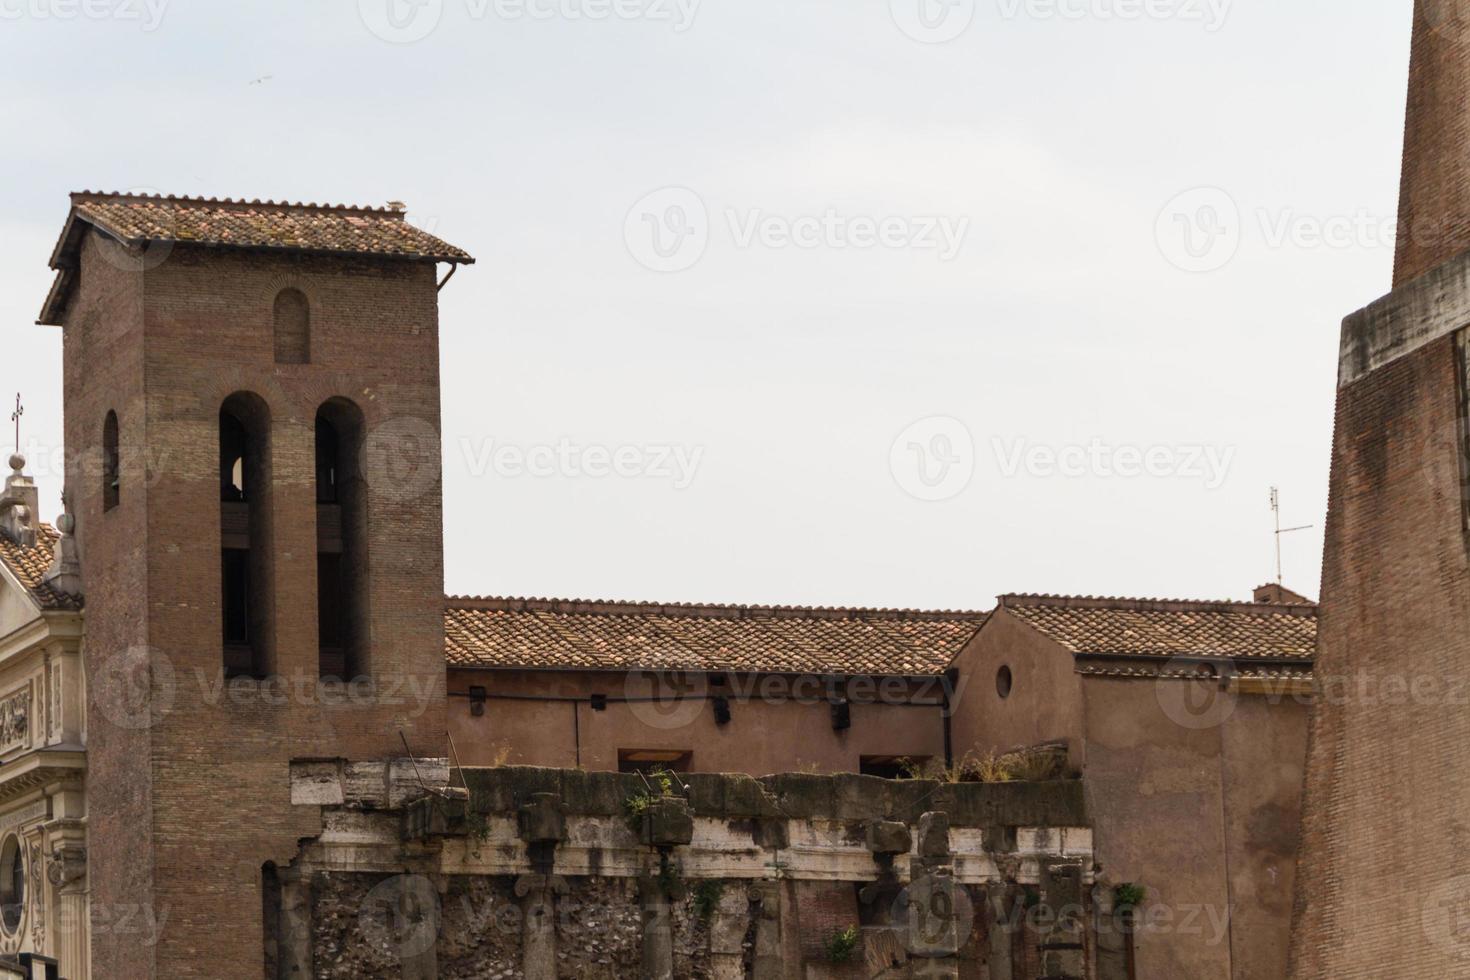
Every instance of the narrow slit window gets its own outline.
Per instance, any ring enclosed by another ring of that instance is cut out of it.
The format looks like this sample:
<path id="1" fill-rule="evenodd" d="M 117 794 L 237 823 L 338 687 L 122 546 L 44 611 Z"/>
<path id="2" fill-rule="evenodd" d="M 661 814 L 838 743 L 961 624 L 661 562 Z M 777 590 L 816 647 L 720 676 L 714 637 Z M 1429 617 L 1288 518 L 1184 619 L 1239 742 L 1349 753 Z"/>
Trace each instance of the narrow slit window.
<path id="1" fill-rule="evenodd" d="M 344 399 L 332 399 L 320 407 L 315 423 L 315 489 L 317 520 L 317 579 L 319 666 L 320 676 L 350 679 L 366 673 L 369 644 L 367 495 L 359 464 L 364 428 L 360 409 Z"/>
<path id="2" fill-rule="evenodd" d="M 119 505 L 121 493 L 121 477 L 118 418 L 115 411 L 109 411 L 104 422 L 102 446 L 103 480 L 103 511 L 111 510 Z"/>

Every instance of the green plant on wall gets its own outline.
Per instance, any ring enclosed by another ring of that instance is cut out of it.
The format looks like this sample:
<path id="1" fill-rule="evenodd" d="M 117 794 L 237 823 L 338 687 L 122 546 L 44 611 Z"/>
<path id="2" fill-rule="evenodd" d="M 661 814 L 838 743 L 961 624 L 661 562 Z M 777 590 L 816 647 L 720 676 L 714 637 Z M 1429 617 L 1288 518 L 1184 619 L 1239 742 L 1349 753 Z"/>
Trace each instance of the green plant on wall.
<path id="1" fill-rule="evenodd" d="M 1141 885 L 1129 882 L 1118 885 L 1114 891 L 1114 907 L 1115 911 L 1126 914 L 1134 912 L 1144 901 L 1146 897 L 1145 888 Z"/>
<path id="2" fill-rule="evenodd" d="M 693 901 L 695 915 L 701 922 L 707 922 L 711 919 L 723 893 L 724 887 L 723 882 L 707 879 L 700 882 L 694 890 Z"/>
<path id="3" fill-rule="evenodd" d="M 827 940 L 825 953 L 828 962 L 836 964 L 851 962 L 859 944 L 861 936 L 858 926 L 849 926 L 848 928 L 836 933 Z"/>
<path id="4" fill-rule="evenodd" d="M 624 799 L 623 809 L 631 827 L 637 832 L 642 818 L 649 808 L 660 800 L 675 797 L 673 776 L 668 770 L 657 769 L 648 775 L 649 789 L 642 790 Z"/>

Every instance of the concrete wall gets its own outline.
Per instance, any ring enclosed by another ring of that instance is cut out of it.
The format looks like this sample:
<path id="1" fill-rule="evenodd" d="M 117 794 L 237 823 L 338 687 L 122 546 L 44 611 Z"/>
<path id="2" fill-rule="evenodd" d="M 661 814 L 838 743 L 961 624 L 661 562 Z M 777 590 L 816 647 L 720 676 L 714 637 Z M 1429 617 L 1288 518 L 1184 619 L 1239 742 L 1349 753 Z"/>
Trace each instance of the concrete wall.
<path id="1" fill-rule="evenodd" d="M 876 696 L 929 706 L 852 703 L 850 729 L 835 732 L 823 685 L 818 678 L 736 677 L 730 680 L 731 698 L 731 722 L 719 725 L 707 697 L 717 693 L 701 674 L 688 679 L 686 699 L 667 703 L 619 702 L 619 698 L 642 699 L 666 689 L 642 675 L 525 671 L 450 670 L 449 729 L 462 764 L 471 766 L 501 763 L 617 771 L 620 749 L 662 749 L 693 752 L 692 771 L 743 773 L 756 776 L 785 772 L 857 772 L 862 756 L 906 756 L 944 759 L 943 689 L 939 678 L 913 683 L 898 679 L 853 682 L 843 688 L 856 703 Z M 467 693 L 473 685 L 484 686 L 490 695 L 483 716 L 473 717 Z M 596 693 L 610 698 L 606 710 L 594 710 L 589 700 Z M 566 701 L 512 700 L 507 698 L 561 698 Z"/>

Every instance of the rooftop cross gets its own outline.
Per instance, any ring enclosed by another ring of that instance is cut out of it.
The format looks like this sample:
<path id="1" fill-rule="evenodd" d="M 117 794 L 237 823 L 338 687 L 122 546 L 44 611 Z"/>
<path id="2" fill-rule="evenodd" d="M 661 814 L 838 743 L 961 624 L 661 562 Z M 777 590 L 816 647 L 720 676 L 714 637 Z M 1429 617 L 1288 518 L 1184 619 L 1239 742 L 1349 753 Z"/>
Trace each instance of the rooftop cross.
<path id="1" fill-rule="evenodd" d="M 17 454 L 21 452 L 20 433 L 20 420 L 24 413 L 24 410 L 21 399 L 21 394 L 18 392 L 16 396 L 16 405 L 10 419 L 15 423 L 15 451 Z"/>

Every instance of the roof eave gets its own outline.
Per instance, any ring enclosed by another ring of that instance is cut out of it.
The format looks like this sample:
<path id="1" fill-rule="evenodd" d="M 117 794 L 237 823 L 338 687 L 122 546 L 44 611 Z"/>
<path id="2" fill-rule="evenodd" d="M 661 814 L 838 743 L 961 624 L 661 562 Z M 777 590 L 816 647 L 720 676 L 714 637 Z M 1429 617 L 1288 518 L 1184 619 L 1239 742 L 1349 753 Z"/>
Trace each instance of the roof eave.
<path id="1" fill-rule="evenodd" d="M 159 238 L 129 238 L 94 217 L 81 215 L 73 208 L 50 260 L 50 267 L 58 271 L 37 322 L 41 326 L 64 326 L 63 320 L 75 283 L 75 274 L 82 230 L 90 226 L 127 247 L 137 247 L 153 243 L 251 251 L 282 252 L 416 262 L 446 263 L 453 265 L 473 265 L 477 261 L 468 254 L 417 253 L 405 254 L 262 244 L 242 244 Z"/>

